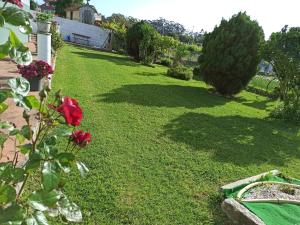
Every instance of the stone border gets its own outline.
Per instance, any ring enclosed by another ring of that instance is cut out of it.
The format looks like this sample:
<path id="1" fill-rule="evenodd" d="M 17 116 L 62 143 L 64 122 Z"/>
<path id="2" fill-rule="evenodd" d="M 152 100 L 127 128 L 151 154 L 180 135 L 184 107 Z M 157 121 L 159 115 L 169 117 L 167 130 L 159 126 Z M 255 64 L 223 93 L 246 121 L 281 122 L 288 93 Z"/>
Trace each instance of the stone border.
<path id="1" fill-rule="evenodd" d="M 232 220 L 234 224 L 241 225 L 266 225 L 262 220 L 245 207 L 233 198 L 229 198 L 224 200 L 221 206 L 222 209 L 225 214 Z M 277 175 L 281 174 L 281 172 L 277 170 L 273 170 L 268 172 L 244 179 L 225 185 L 221 188 L 221 193 L 225 190 L 232 189 L 236 188 L 242 185 L 246 185 L 251 183 L 256 182 L 268 174 Z"/>

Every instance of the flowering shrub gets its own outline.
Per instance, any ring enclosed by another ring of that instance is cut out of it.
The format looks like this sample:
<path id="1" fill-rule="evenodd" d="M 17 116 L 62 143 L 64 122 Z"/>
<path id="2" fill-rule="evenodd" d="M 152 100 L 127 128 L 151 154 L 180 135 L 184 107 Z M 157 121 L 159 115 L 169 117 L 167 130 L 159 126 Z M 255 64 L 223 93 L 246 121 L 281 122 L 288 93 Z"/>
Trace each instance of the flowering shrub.
<path id="1" fill-rule="evenodd" d="M 48 64 L 48 63 L 41 60 L 37 61 L 33 61 L 30 65 L 18 65 L 19 73 L 25 78 L 29 80 L 34 78 L 37 77 L 40 79 L 47 77 L 51 74 L 55 73 L 54 72 L 51 65 Z"/>
<path id="2" fill-rule="evenodd" d="M 49 102 L 50 87 L 45 87 L 39 94 L 39 99 L 34 96 L 28 96 L 30 89 L 30 83 L 24 78 L 43 77 L 53 73 L 51 66 L 42 61 L 32 62 L 31 52 L 23 45 L 14 32 L 4 26 L 8 24 L 16 26 L 26 33 L 31 33 L 30 21 L 30 14 L 16 7 L 5 7 L 9 2 L 22 8 L 21 0 L 6 0 L 4 5 L 0 10 L 0 27 L 9 30 L 9 37 L 7 42 L 0 46 L 0 59 L 9 55 L 15 62 L 23 66 L 18 66 L 19 70 L 23 77 L 12 79 L 8 81 L 11 91 L 0 91 L 0 115 L 9 107 L 6 101 L 7 97 L 12 97 L 17 106 L 23 108 L 23 117 L 25 125 L 19 129 L 13 124 L 0 119 L 0 165 L 0 224 L 33 225 L 41 224 L 48 225 L 48 217 L 58 217 L 63 219 L 62 223 L 69 222 L 82 222 L 82 214 L 79 207 L 74 203 L 70 202 L 68 198 L 63 192 L 63 188 L 66 182 L 64 178 L 74 167 L 78 169 L 81 175 L 85 177 L 89 169 L 78 158 L 76 154 L 78 150 L 88 145 L 91 141 L 91 134 L 75 129 L 80 125 L 83 118 L 83 113 L 76 99 L 61 96 L 60 92 L 56 93 L 54 101 Z M 15 147 L 9 151 L 14 153 L 14 157 L 6 163 L 1 152 L 7 139 L 15 139 Z M 65 148 L 56 146 L 60 139 L 64 140 L 68 143 Z M 28 181 L 31 176 L 37 184 L 35 187 L 28 187 Z M 19 158 L 20 154 L 25 155 L 27 160 L 20 165 Z M 26 195 L 23 194 L 26 189 Z"/>
<path id="3" fill-rule="evenodd" d="M 81 130 L 75 130 L 81 124 L 83 117 L 83 112 L 77 101 L 69 97 L 62 97 L 59 91 L 57 92 L 53 101 L 49 104 L 48 97 L 50 93 L 50 87 L 45 87 L 39 94 L 39 100 L 34 96 L 27 96 L 30 89 L 30 83 L 25 79 L 21 77 L 8 81 L 12 90 L 11 93 L 0 92 L 2 105 L 8 96 L 13 96 L 18 105 L 24 109 L 23 117 L 26 123 L 21 129 L 15 128 L 15 125 L 4 121 L 0 121 L 0 146 L 2 146 L 6 140 L 13 137 L 16 139 L 15 156 L 11 162 L 0 163 L 0 220 L 0 224 L 48 224 L 47 217 L 60 217 L 69 222 L 82 222 L 82 215 L 80 209 L 75 203 L 71 203 L 63 192 L 65 181 L 61 178 L 69 173 L 76 166 L 82 176 L 86 176 L 88 169 L 83 163 L 79 161 L 76 155 L 79 149 L 86 147 L 91 141 L 91 134 Z M 28 177 L 33 176 L 35 181 L 39 183 L 37 190 L 31 191 L 32 187 L 28 188 Z M 22 167 L 19 167 L 19 163 L 18 159 L 20 154 L 25 155 L 28 159 Z M 68 142 L 67 146 L 63 149 L 57 147 L 57 141 L 63 139 Z M 28 190 L 29 194 L 23 195 L 24 190 Z"/>

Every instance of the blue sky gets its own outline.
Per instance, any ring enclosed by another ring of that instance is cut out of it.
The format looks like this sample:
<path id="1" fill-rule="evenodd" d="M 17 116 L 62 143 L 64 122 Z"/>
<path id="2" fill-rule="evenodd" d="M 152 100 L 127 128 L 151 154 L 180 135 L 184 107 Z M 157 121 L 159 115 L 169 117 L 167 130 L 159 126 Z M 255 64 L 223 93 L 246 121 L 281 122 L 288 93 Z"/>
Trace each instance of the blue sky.
<path id="1" fill-rule="evenodd" d="M 121 13 L 128 16 L 132 16 L 141 19 L 155 19 L 161 17 L 181 23 L 186 26 L 189 30 L 199 31 L 203 29 L 207 31 L 211 31 L 215 25 L 219 24 L 222 17 L 228 19 L 234 14 L 240 11 L 247 11 L 251 18 L 256 19 L 263 28 L 267 37 L 274 31 L 279 31 L 283 26 L 287 24 L 291 26 L 300 26 L 300 15 L 299 11 L 300 5 L 300 0 L 105 0 L 91 0 L 89 3 L 95 5 L 99 12 L 107 17 L 113 13 Z"/>

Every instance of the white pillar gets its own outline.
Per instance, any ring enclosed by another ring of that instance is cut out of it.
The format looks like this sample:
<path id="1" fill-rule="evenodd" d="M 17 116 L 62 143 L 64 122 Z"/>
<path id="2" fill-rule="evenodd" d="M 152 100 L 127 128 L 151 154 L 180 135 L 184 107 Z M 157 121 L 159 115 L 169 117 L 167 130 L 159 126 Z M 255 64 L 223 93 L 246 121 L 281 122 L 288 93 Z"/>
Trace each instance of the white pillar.
<path id="1" fill-rule="evenodd" d="M 51 65 L 51 34 L 42 34 L 38 33 L 37 38 L 37 46 L 38 60 L 42 60 L 46 62 Z"/>
<path id="2" fill-rule="evenodd" d="M 37 36 L 37 48 L 38 60 L 42 60 L 46 62 L 50 65 L 52 65 L 52 61 L 51 42 L 51 34 L 49 33 L 38 33 Z M 51 83 L 52 75 L 49 75 L 48 79 L 45 79 L 44 84 L 49 86 L 51 89 Z"/>

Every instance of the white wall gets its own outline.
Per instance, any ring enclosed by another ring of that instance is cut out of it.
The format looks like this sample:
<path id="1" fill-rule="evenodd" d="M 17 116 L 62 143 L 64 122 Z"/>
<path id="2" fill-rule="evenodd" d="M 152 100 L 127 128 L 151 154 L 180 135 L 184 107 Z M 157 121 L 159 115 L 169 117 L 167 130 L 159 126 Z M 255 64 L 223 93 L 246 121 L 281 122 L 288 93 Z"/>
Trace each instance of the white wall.
<path id="1" fill-rule="evenodd" d="M 54 20 L 55 21 L 60 25 L 60 32 L 64 40 L 67 40 L 67 36 L 71 36 L 71 41 L 74 42 L 73 36 L 72 33 L 74 33 L 91 37 L 90 40 L 90 46 L 100 48 L 105 48 L 107 44 L 106 41 L 107 43 L 108 36 L 111 31 L 106 29 L 103 29 L 99 27 L 92 25 L 85 24 L 80 22 L 66 19 L 59 17 L 55 17 Z"/>

